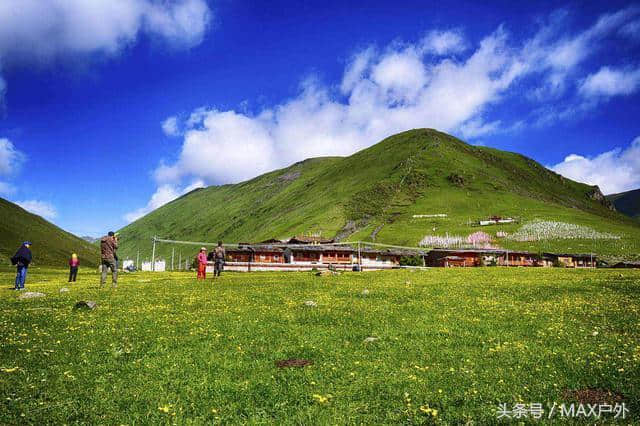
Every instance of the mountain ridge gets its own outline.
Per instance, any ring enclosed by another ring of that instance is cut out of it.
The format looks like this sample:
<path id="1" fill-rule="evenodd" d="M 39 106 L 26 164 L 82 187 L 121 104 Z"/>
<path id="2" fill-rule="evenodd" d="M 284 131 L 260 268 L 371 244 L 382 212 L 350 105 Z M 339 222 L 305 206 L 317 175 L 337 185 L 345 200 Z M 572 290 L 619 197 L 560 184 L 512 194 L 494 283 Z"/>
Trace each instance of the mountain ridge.
<path id="1" fill-rule="evenodd" d="M 222 239 L 229 242 L 258 241 L 273 238 L 285 238 L 299 234 L 319 234 L 324 236 L 416 246 L 425 234 L 468 233 L 474 231 L 469 224 L 487 216 L 519 216 L 522 222 L 539 219 L 548 220 L 575 221 L 579 224 L 622 234 L 637 234 L 636 223 L 614 211 L 598 188 L 570 180 L 546 168 L 537 162 L 520 154 L 471 145 L 433 129 L 415 129 L 391 136 L 372 146 L 347 157 L 325 157 L 305 160 L 237 184 L 207 187 L 173 201 L 121 229 L 123 253 L 132 257 L 135 249 L 148 256 L 151 237 L 155 235 L 178 240 L 215 241 Z M 543 244 L 520 244 L 504 241 L 508 247 L 534 249 L 576 249 L 564 241 L 545 248 Z M 426 213 L 447 213 L 447 220 L 417 221 L 412 215 Z M 618 249 L 600 244 L 599 248 L 611 255 Z M 625 252 L 640 251 L 636 243 L 625 246 Z M 516 228 L 507 226 L 502 228 L 511 233 Z M 161 257 L 168 255 L 159 248 Z"/>
<path id="2" fill-rule="evenodd" d="M 77 253 L 83 266 L 97 266 L 99 259 L 99 248 L 92 244 L 62 229 L 39 216 L 29 212 L 16 204 L 0 197 L 0 261 L 7 263 L 23 241 L 28 240 L 33 243 L 31 248 L 34 256 L 34 265 L 65 266 L 72 252 Z"/>
<path id="3" fill-rule="evenodd" d="M 618 211 L 628 216 L 640 221 L 640 188 L 615 194 L 610 194 L 605 197 L 615 206 Z"/>

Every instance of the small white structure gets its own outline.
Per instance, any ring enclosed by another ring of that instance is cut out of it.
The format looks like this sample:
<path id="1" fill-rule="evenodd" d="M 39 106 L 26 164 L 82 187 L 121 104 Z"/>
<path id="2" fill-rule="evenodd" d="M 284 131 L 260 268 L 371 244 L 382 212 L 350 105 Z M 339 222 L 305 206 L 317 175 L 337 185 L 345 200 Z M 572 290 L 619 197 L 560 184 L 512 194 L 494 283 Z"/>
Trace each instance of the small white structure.
<path id="1" fill-rule="evenodd" d="M 155 263 L 155 267 L 153 270 L 156 272 L 164 272 L 166 268 L 166 262 L 163 260 L 157 260 Z M 141 268 L 142 271 L 152 271 L 151 261 L 147 261 L 142 263 Z"/>
<path id="2" fill-rule="evenodd" d="M 379 256 L 374 256 L 362 254 L 361 261 L 362 266 L 375 267 L 392 267 L 398 265 L 391 258 L 387 258 Z"/>
<path id="3" fill-rule="evenodd" d="M 447 216 L 447 214 L 417 214 L 412 216 L 414 217 L 412 218 L 446 218 Z"/>
<path id="4" fill-rule="evenodd" d="M 127 259 L 122 261 L 122 269 L 124 270 L 128 268 L 129 266 L 133 266 L 135 261 Z"/>
<path id="5" fill-rule="evenodd" d="M 493 218 L 491 219 L 485 220 L 481 220 L 478 222 L 480 226 L 485 226 L 499 224 L 505 224 L 514 223 L 516 219 L 510 218 Z"/>

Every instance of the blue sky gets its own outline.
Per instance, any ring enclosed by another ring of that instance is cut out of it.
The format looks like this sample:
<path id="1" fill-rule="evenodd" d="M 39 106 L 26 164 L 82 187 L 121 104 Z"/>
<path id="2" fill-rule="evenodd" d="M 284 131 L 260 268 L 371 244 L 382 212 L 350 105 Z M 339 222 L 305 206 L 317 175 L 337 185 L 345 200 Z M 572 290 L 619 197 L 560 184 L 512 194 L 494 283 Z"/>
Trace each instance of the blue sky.
<path id="1" fill-rule="evenodd" d="M 394 133 L 414 127 L 435 127 L 470 142 L 523 153 L 569 177 L 600 186 L 607 193 L 640 187 L 640 3 L 627 2 L 382 2 L 264 2 L 185 0 L 166 1 L 144 0 L 101 1 L 6 0 L 0 4 L 0 194 L 78 235 L 99 235 L 115 229 L 195 187 L 240 181 L 315 155 L 348 155 Z"/>

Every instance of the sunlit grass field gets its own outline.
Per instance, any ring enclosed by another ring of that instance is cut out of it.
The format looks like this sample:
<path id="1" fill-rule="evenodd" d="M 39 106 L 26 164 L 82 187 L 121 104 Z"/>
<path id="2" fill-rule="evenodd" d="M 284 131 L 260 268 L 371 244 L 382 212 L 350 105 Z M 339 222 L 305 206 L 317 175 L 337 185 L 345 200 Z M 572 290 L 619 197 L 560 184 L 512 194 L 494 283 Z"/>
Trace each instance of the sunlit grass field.
<path id="1" fill-rule="evenodd" d="M 319 278 L 310 273 L 280 273 L 226 274 L 218 281 L 197 282 L 191 273 L 147 273 L 121 274 L 118 290 L 97 288 L 97 272 L 82 270 L 77 284 L 66 284 L 66 271 L 31 268 L 26 290 L 46 293 L 44 298 L 20 300 L 12 289 L 13 273 L 6 268 L 0 274 L 0 396 L 0 423 L 176 424 L 248 423 L 252 424 L 439 423 L 495 423 L 498 404 L 568 402 L 565 391 L 594 388 L 621 394 L 629 410 L 625 423 L 640 422 L 640 271 L 491 268 L 351 273 Z M 278 368 L 277 361 L 287 359 L 306 359 L 314 363 L 303 368 Z M 94 311 L 74 311 L 73 306 L 79 300 L 95 300 L 99 305 Z M 316 307 L 305 306 L 304 301 L 315 301 Z"/>

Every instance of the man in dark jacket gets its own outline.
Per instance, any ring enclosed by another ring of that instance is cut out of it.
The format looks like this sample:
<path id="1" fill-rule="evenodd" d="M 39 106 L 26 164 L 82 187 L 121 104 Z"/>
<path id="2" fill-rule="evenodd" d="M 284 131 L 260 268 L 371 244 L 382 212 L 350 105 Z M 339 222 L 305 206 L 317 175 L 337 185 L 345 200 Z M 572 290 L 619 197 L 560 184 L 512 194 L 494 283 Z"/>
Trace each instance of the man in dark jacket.
<path id="1" fill-rule="evenodd" d="M 101 265 L 102 269 L 101 278 L 101 288 L 105 285 L 106 281 L 107 269 L 111 269 L 112 277 L 112 284 L 114 288 L 117 286 L 117 271 L 116 260 L 117 256 L 116 252 L 118 247 L 117 238 L 113 232 L 109 232 L 108 235 L 101 238 Z"/>
<path id="2" fill-rule="evenodd" d="M 214 277 L 220 277 L 222 270 L 223 272 L 225 262 L 226 254 L 225 250 L 221 241 L 219 241 L 217 246 L 214 251 Z"/>
<path id="3" fill-rule="evenodd" d="M 32 260 L 32 254 L 30 248 L 31 244 L 29 241 L 25 241 L 15 254 L 11 259 L 12 264 L 17 266 L 17 273 L 15 283 L 15 290 L 23 290 L 25 287 L 25 283 L 27 272 L 28 267 Z"/>

